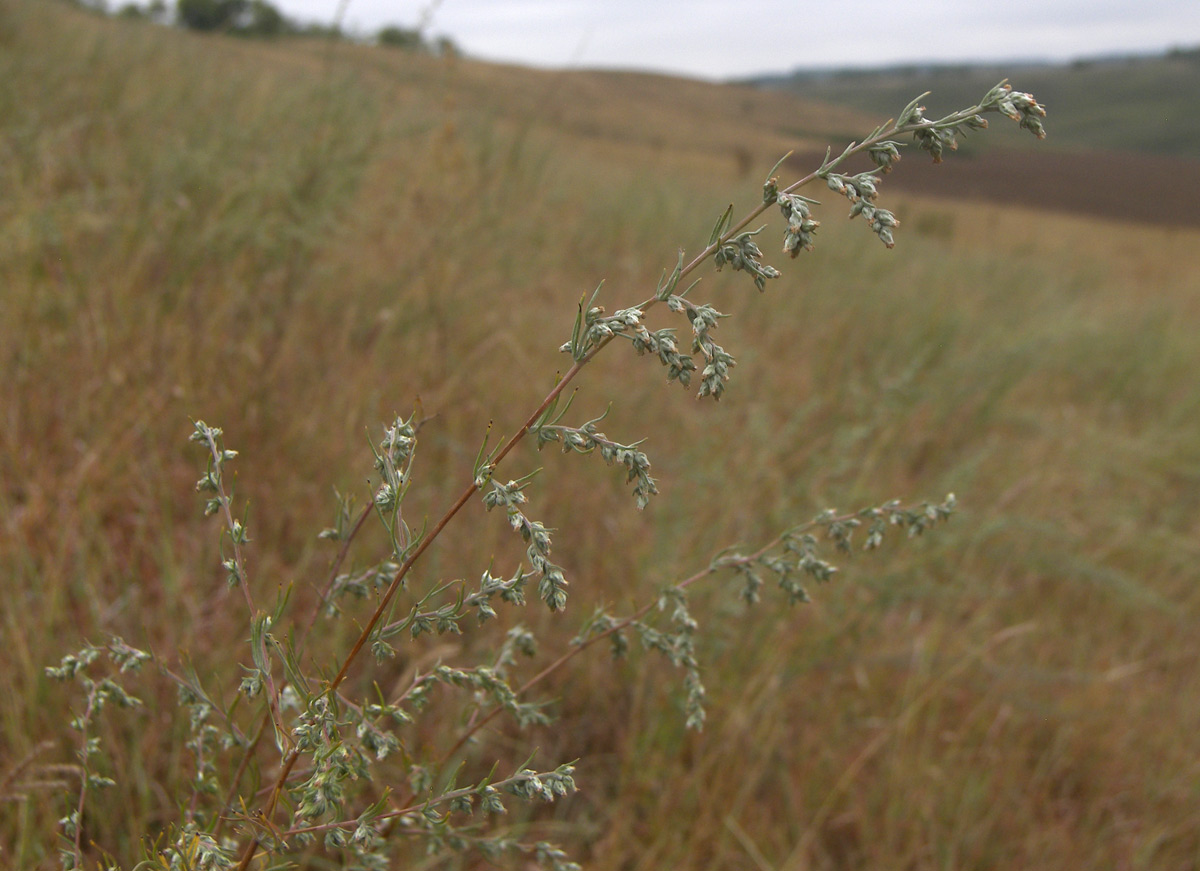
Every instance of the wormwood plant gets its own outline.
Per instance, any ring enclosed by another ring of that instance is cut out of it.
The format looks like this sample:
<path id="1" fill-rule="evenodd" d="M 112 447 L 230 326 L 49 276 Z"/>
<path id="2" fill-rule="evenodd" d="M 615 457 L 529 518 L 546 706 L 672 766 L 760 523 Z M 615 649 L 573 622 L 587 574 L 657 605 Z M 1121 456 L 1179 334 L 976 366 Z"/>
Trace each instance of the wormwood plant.
<path id="1" fill-rule="evenodd" d="M 164 832 L 145 834 L 141 869 L 218 869 L 320 864 L 363 869 L 387 869 L 402 841 L 416 838 L 430 854 L 475 852 L 492 861 L 521 854 L 554 871 L 578 868 L 559 848 L 532 835 L 537 827 L 504 828 L 495 822 L 516 802 L 551 802 L 576 790 L 573 761 L 557 760 L 547 769 L 527 759 L 493 759 L 483 775 L 468 775 L 466 750 L 481 729 L 504 717 L 523 729 L 550 721 L 534 690 L 578 656 L 603 642 L 620 656 L 634 643 L 661 654 L 682 672 L 687 727 L 700 730 L 706 716 L 696 620 L 688 607 L 691 588 L 716 575 L 733 574 L 745 602 L 756 603 L 771 584 L 792 604 L 809 601 L 808 584 L 828 582 L 836 571 L 826 552 L 877 548 L 892 528 L 913 537 L 951 516 L 955 498 L 906 506 L 894 501 L 844 514 L 830 509 L 751 549 L 723 550 L 694 573 L 648 595 L 641 606 L 621 615 L 599 610 L 584 618 L 569 648 L 543 656 L 533 631 L 516 621 L 477 662 L 428 664 L 391 693 L 370 681 L 370 672 L 398 655 L 398 646 L 427 635 L 463 634 L 492 621 L 510 620 L 532 589 L 551 612 L 562 612 L 568 603 L 568 578 L 552 557 L 552 529 L 530 516 L 529 494 L 538 471 L 510 471 L 521 443 L 599 457 L 623 470 L 639 510 L 659 491 L 641 442 L 611 437 L 600 429 L 603 418 L 573 422 L 567 389 L 606 348 L 624 343 L 665 367 L 667 380 L 719 401 L 737 361 L 714 337 L 724 313 L 692 296 L 692 275 L 705 263 L 746 273 L 761 292 L 782 273 L 764 261 L 757 218 L 777 207 L 783 218 L 782 252 L 793 258 L 814 247 L 817 201 L 797 191 L 820 180 L 890 249 L 899 220 L 878 204 L 879 184 L 898 162 L 907 137 L 939 163 L 961 135 L 987 127 L 986 114 L 1001 112 L 1042 139 L 1044 110 L 1032 97 L 1000 83 L 973 106 L 932 121 L 916 99 L 890 121 L 786 187 L 771 170 L 759 203 L 738 221 L 731 206 L 719 216 L 705 246 L 689 259 L 682 251 L 649 297 L 610 312 L 597 303 L 601 289 L 581 300 L 563 350 L 571 362 L 517 431 L 494 444 L 485 435 L 461 494 L 441 517 L 414 530 L 401 511 L 416 469 L 421 414 L 392 420 L 373 449 L 375 472 L 368 504 L 356 512 L 346 498 L 321 536 L 337 545 L 316 609 L 302 613 L 285 589 L 267 599 L 247 571 L 247 550 L 253 546 L 244 504 L 236 501 L 229 469 L 238 456 L 217 427 L 195 420 L 190 438 L 204 454 L 206 467 L 196 486 L 204 498 L 204 513 L 221 518 L 222 564 L 228 584 L 245 603 L 249 649 L 222 679 L 202 679 L 193 667 L 155 659 L 162 672 L 177 685 L 181 715 L 186 716 L 192 792 L 181 804 L 179 821 Z M 63 868 L 84 868 L 88 805 L 114 782 L 98 736 L 98 722 L 108 705 L 137 706 L 121 679 L 152 657 L 116 638 L 69 655 L 47 673 L 82 688 L 81 709 L 71 722 L 79 737 L 79 785 L 61 822 Z M 445 529 L 475 499 L 489 511 L 500 511 L 525 548 L 525 561 L 509 575 L 484 568 L 476 580 L 416 581 L 412 571 Z M 352 644 L 331 663 L 307 652 L 317 621 L 354 619 L 347 601 L 359 596 L 375 602 Z M 372 518 L 386 532 L 387 552 L 352 570 L 351 554 Z M 419 744 L 418 722 L 434 715 L 449 748 L 440 753 Z M 680 317 L 681 329 L 649 329 L 645 314 L 659 304 Z M 843 169 L 848 159 L 865 152 L 875 168 L 851 174 Z M 350 686 L 374 686 L 365 698 L 351 693 Z M 450 718 L 434 699 L 451 700 Z"/>

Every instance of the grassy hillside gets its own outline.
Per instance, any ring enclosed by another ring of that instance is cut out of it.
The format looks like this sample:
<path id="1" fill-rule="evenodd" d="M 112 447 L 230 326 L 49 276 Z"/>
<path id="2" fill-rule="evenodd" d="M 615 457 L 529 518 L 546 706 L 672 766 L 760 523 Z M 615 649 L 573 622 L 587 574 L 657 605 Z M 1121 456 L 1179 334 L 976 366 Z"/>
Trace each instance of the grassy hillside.
<path id="1" fill-rule="evenodd" d="M 972 65 L 845 72 L 832 75 L 800 74 L 761 79 L 764 86 L 786 90 L 807 98 L 887 116 L 917 93 L 931 91 L 930 105 L 951 110 L 1003 77 L 1011 77 L 1054 112 L 1053 141 L 1054 147 L 1120 150 L 1196 158 L 1200 127 L 1200 50 L 1174 52 L 1165 56 L 1086 61 L 1066 65 L 1022 66 Z"/>
<path id="2" fill-rule="evenodd" d="M 581 792 L 535 822 L 593 869 L 1187 868 L 1200 863 L 1200 668 L 1200 497 L 1200 232 L 1184 226 L 1145 226 L 887 193 L 902 222 L 893 252 L 835 205 L 822 209 L 817 251 L 780 264 L 777 221 L 763 234 L 768 259 L 786 271 L 762 296 L 740 274 L 706 272 L 694 295 L 732 314 L 719 333 L 740 364 L 720 405 L 698 403 L 646 360 L 614 348 L 585 371 L 575 406 L 580 421 L 614 407 L 603 428 L 615 438 L 643 438 L 663 493 L 639 515 L 622 478 L 598 460 L 518 449 L 505 474 L 546 467 L 529 493 L 573 585 L 566 614 L 521 613 L 544 644 L 536 669 L 563 650 L 598 603 L 622 613 L 733 542 L 756 543 L 822 509 L 959 494 L 961 514 L 926 538 L 851 558 L 808 606 L 789 608 L 770 595 L 749 614 L 725 580 L 694 593 L 711 714 L 703 734 L 684 732 L 677 671 L 639 652 L 616 664 L 594 651 L 544 689 L 559 722 L 527 733 L 485 731 L 468 764 L 519 764 L 532 745 L 542 766 L 578 758 Z M 223 427 L 238 456 L 236 490 L 250 502 L 251 575 L 265 596 L 290 582 L 298 614 L 313 605 L 335 549 L 315 537 L 332 520 L 335 489 L 365 498 L 380 426 L 419 401 L 426 415 L 407 517 L 441 513 L 468 480 L 486 426 L 512 433 L 555 381 L 580 295 L 604 279 L 609 311 L 648 296 L 680 245 L 698 251 L 724 205 L 753 206 L 763 174 L 783 152 L 865 132 L 873 122 L 774 94 L 651 77 L 543 73 L 318 42 L 247 43 L 106 20 L 37 0 L 0 5 L 0 567 L 7 597 L 0 619 L 0 867 L 56 868 L 54 831 L 72 789 L 71 695 L 42 672 L 83 642 L 120 634 L 177 672 L 183 650 L 207 680 L 246 636 L 245 604 L 224 583 L 216 533 L 193 486 L 204 465 L 187 437 L 197 417 Z M 152 668 L 133 684 L 145 710 L 105 719 L 102 734 L 118 782 L 86 817 L 89 863 L 106 851 L 132 867 L 140 839 L 186 812 L 192 766 L 174 684 Z M 513 567 L 523 551 L 502 518 L 474 509 L 420 565 L 413 585 Z M 352 687 L 400 687 L 417 665 L 473 663 L 496 636 L 427 637 Z M 437 756 L 458 726 L 425 722 L 404 734 L 411 753 Z M 351 643 L 353 626 L 322 620 L 309 652 L 320 663 Z M 395 866 L 434 867 L 418 848 L 398 845 Z M 375 534 L 360 560 L 383 552 Z M 1016 129 L 986 134 L 1013 144 Z"/>

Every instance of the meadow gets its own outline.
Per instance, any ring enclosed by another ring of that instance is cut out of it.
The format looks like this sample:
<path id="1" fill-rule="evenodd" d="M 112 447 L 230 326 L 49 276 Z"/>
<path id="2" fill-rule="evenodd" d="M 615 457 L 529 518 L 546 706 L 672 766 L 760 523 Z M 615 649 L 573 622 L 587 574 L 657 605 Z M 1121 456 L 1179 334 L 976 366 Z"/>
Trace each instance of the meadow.
<path id="1" fill-rule="evenodd" d="M 621 477 L 598 460 L 521 447 L 509 460 L 512 477 L 545 466 L 532 495 L 573 585 L 566 613 L 522 613 L 552 659 L 599 604 L 624 612 L 734 543 L 755 544 L 822 510 L 958 495 L 959 512 L 927 536 L 847 558 L 807 605 L 743 604 L 730 580 L 692 594 L 710 715 L 703 732 L 686 731 L 677 670 L 639 651 L 617 662 L 595 648 L 541 688 L 557 718 L 551 726 L 485 731 L 473 751 L 484 762 L 535 747 L 544 766 L 578 758 L 578 793 L 511 827 L 536 826 L 591 869 L 1200 868 L 1200 308 L 1200 231 L 1193 224 L 1138 224 L 1103 211 L 1077 216 L 889 186 L 924 155 L 909 153 L 881 189 L 902 223 L 890 252 L 825 189 L 816 250 L 784 264 L 771 226 L 766 258 L 785 272 L 760 295 L 742 275 L 705 270 L 699 291 L 729 314 L 719 333 L 739 362 L 721 403 L 699 402 L 633 353 L 605 354 L 582 375 L 574 408 L 629 441 L 642 437 L 662 493 L 639 514 Z M 846 130 L 862 135 L 885 119 L 784 94 L 632 74 L 538 72 L 315 40 L 257 43 L 101 18 L 49 0 L 0 4 L 0 388 L 0 694 L 0 868 L 57 868 L 55 829 L 72 793 L 72 692 L 43 673 L 84 641 L 119 634 L 177 672 L 186 660 L 207 677 L 246 637 L 244 606 L 225 584 L 216 529 L 194 488 L 204 460 L 187 439 L 196 418 L 222 427 L 238 456 L 236 489 L 249 505 L 252 582 L 268 592 L 293 584 L 296 607 L 312 607 L 336 548 L 316 537 L 335 517 L 335 490 L 365 500 L 381 426 L 418 405 L 425 421 L 406 516 L 439 515 L 469 481 L 484 429 L 513 433 L 554 382 L 581 296 L 605 281 L 601 302 L 614 308 L 649 296 L 681 246 L 698 251 L 727 203 L 744 212 L 760 200 L 762 177 L 783 154 L 843 147 Z M 130 868 L 145 836 L 177 818 L 191 787 L 175 684 L 151 667 L 132 685 L 145 709 L 103 720 L 100 733 L 118 784 L 88 811 L 88 839 Z M 417 584 L 512 568 L 522 551 L 503 519 L 475 507 L 420 564 Z M 495 632 L 423 638 L 370 678 L 388 687 L 432 661 L 463 662 L 495 642 Z M 317 623 L 314 660 L 353 642 L 354 625 Z M 438 748 L 447 730 L 423 721 L 409 746 Z M 986 137 L 1004 145 L 1024 134 L 996 120 Z M 408 867 L 450 865 L 413 848 Z"/>

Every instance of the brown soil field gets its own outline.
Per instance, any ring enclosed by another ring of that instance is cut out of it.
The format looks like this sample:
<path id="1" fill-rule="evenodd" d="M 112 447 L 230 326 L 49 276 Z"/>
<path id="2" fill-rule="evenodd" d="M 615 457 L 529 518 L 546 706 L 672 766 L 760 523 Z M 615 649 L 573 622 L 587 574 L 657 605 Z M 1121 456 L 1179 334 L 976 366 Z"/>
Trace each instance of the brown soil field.
<path id="1" fill-rule="evenodd" d="M 980 200 L 1121 221 L 1180 226 L 1200 226 L 1200 212 L 1194 200 L 1200 189 L 1200 160 L 1113 152 L 1061 152 L 1032 149 L 989 149 L 968 156 L 953 154 L 936 166 L 926 155 L 910 151 L 896 170 L 888 175 L 883 191 L 896 190 L 946 198 Z M 821 153 L 795 155 L 790 161 L 796 170 L 808 171 L 821 162 Z"/>

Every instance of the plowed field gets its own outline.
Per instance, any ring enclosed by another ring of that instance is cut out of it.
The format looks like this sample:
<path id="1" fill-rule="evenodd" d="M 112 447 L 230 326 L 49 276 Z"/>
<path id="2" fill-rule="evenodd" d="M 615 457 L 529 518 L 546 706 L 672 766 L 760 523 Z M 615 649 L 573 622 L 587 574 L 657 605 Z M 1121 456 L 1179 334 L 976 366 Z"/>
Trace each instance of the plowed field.
<path id="1" fill-rule="evenodd" d="M 940 165 L 934 165 L 926 155 L 909 151 L 897 169 L 887 177 L 884 189 L 919 192 L 923 195 L 987 201 L 1122 220 L 1167 225 L 1200 226 L 1200 210 L 1197 206 L 1197 195 L 1200 191 L 1200 160 L 1110 152 L 1058 152 L 1052 151 L 991 149 L 971 156 L 952 154 Z M 806 172 L 820 163 L 821 155 L 810 153 L 793 157 L 795 169 Z"/>

